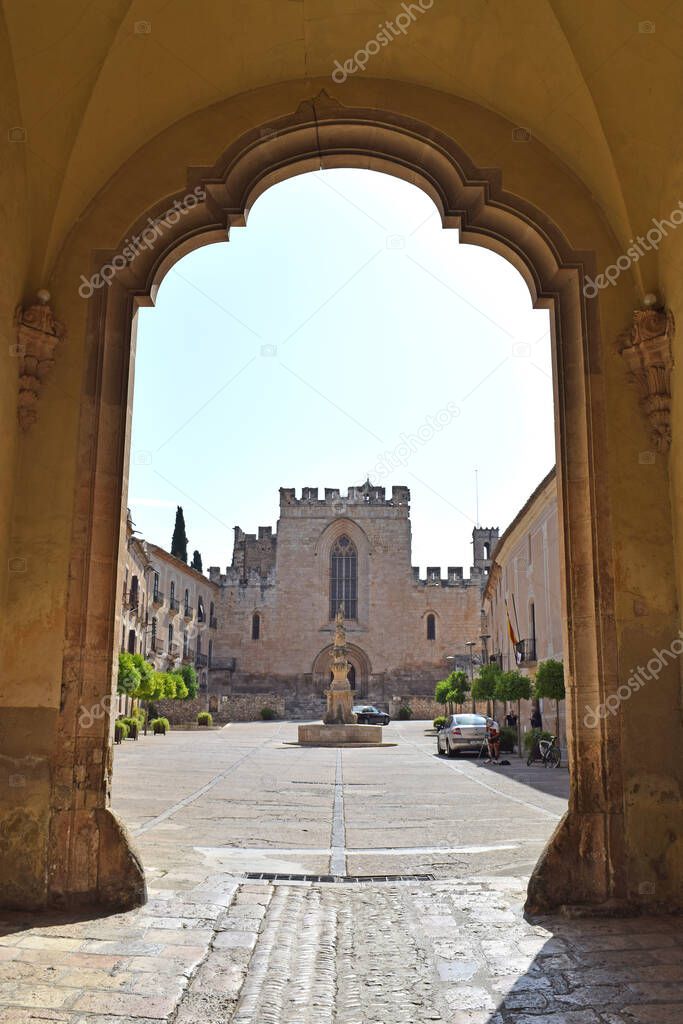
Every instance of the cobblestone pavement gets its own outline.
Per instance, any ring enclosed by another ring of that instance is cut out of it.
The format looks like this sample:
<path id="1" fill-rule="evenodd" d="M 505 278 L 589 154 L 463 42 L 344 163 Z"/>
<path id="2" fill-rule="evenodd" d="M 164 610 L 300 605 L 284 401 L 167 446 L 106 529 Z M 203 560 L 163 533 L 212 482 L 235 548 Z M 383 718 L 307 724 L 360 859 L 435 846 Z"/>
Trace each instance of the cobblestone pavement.
<path id="1" fill-rule="evenodd" d="M 292 724 L 236 726 L 203 734 L 181 732 L 117 748 L 114 805 L 135 833 L 148 872 L 151 899 L 143 909 L 126 914 L 83 919 L 7 914 L 0 923 L 0 1024 L 57 1021 L 66 1024 L 159 1024 L 423 1024 L 681 1024 L 683 1020 L 683 932 L 679 918 L 523 920 L 522 909 L 529 870 L 566 805 L 567 774 L 517 763 L 496 771 L 472 761 L 435 758 L 435 741 L 422 722 L 390 726 L 385 737 L 398 745 L 377 750 L 304 750 L 286 744 L 295 736 Z M 337 882 L 247 880 L 244 872 L 328 874 L 334 865 Z M 344 877 L 372 873 L 393 875 L 431 872 L 434 881 L 355 882 Z"/>

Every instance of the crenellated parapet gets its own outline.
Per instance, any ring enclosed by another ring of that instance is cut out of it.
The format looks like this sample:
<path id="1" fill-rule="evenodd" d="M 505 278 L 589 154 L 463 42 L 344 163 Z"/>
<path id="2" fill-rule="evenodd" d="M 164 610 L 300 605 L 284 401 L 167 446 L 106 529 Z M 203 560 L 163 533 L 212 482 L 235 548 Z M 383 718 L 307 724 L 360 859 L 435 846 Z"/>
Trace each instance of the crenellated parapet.
<path id="1" fill-rule="evenodd" d="M 295 488 L 280 488 L 280 506 L 281 514 L 294 507 L 309 506 L 313 505 L 319 508 L 330 508 L 336 512 L 339 505 L 356 507 L 369 505 L 391 508 L 403 508 L 408 509 L 410 501 L 410 491 L 408 487 L 400 485 L 392 486 L 391 497 L 387 497 L 385 487 L 372 485 L 368 479 L 363 485 L 349 487 L 347 493 L 343 494 L 339 488 L 324 488 L 324 497 L 320 497 L 319 489 L 315 487 L 302 487 L 301 496 L 297 498 Z"/>
<path id="2" fill-rule="evenodd" d="M 413 583 L 423 587 L 441 587 L 452 588 L 456 587 L 463 588 L 474 586 L 480 587 L 483 580 L 487 579 L 485 570 L 477 566 L 470 567 L 468 578 L 463 575 L 463 567 L 449 566 L 445 577 L 440 566 L 427 566 L 425 578 L 420 577 L 420 568 L 413 565 L 412 570 Z"/>

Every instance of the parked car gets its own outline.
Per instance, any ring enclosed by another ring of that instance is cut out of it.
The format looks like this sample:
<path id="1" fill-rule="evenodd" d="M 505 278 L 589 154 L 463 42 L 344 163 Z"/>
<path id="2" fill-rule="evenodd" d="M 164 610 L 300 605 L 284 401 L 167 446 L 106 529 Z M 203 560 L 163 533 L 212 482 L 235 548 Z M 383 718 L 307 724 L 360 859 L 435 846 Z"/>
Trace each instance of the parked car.
<path id="1" fill-rule="evenodd" d="M 486 737 L 486 719 L 483 715 L 462 713 L 448 716 L 445 723 L 439 730 L 437 734 L 437 753 L 453 757 L 462 751 L 479 751 Z"/>
<path id="2" fill-rule="evenodd" d="M 374 706 L 366 705 L 358 705 L 353 707 L 353 712 L 357 717 L 357 724 L 378 724 L 384 726 L 389 724 L 391 720 L 389 715 Z"/>

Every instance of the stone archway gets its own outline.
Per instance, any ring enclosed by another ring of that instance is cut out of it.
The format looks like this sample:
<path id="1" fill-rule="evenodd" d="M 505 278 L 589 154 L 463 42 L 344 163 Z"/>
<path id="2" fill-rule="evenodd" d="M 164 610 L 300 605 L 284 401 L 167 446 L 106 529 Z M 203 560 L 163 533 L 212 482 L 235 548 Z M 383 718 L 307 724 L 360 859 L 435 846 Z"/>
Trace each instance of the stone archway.
<path id="1" fill-rule="evenodd" d="M 583 279 L 597 271 L 592 254 L 573 251 L 551 218 L 502 188 L 499 171 L 476 168 L 451 137 L 413 118 L 375 109 L 342 107 L 323 93 L 288 115 L 251 128 L 233 143 L 214 166 L 188 169 L 188 190 L 200 189 L 205 198 L 169 228 L 157 247 L 143 253 L 89 300 L 87 365 L 81 403 L 80 452 L 72 545 L 61 706 L 50 805 L 49 855 L 45 850 L 47 900 L 55 903 L 79 893 L 84 900 L 129 905 L 143 898 L 142 872 L 125 836 L 108 809 L 111 746 L 109 718 L 86 734 L 79 726 L 78 707 L 96 705 L 110 691 L 118 590 L 116 553 L 121 543 L 121 510 L 127 468 L 136 307 L 153 303 L 160 279 L 177 260 L 197 246 L 224 239 L 231 225 L 245 224 L 250 205 L 266 188 L 290 175 L 322 167 L 361 167 L 392 173 L 423 188 L 436 204 L 445 227 L 459 227 L 463 241 L 487 246 L 507 258 L 524 277 L 535 305 L 550 310 L 554 351 L 557 422 L 558 478 L 562 510 L 567 628 L 565 639 L 569 676 L 571 805 L 530 885 L 530 906 L 627 900 L 630 889 L 625 837 L 621 737 L 617 720 L 602 720 L 594 730 L 582 727 L 579 701 L 601 702 L 618 685 L 610 511 L 607 502 L 607 456 L 598 308 L 582 296 Z M 129 229 L 133 235 L 184 195 L 164 196 Z M 113 259 L 118 250 L 93 255 L 92 270 Z"/>
<path id="2" fill-rule="evenodd" d="M 350 675 L 355 696 L 359 699 L 366 697 L 371 670 L 370 662 L 366 654 L 359 646 L 347 642 L 348 658 L 353 671 Z M 316 657 L 312 669 L 312 676 L 314 691 L 318 696 L 323 696 L 330 684 L 330 666 L 332 651 L 332 644 L 327 644 Z"/>

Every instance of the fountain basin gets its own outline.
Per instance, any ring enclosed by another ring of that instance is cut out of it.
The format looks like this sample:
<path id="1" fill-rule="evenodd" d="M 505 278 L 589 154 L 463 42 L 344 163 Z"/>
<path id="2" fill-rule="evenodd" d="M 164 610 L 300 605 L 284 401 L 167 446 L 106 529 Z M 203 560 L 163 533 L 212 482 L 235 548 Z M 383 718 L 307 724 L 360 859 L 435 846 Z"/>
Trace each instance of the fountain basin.
<path id="1" fill-rule="evenodd" d="M 319 746 L 340 746 L 354 744 L 382 744 L 382 726 L 372 725 L 342 724 L 335 725 L 313 724 L 306 724 L 298 726 L 298 741 L 300 745 Z"/>

